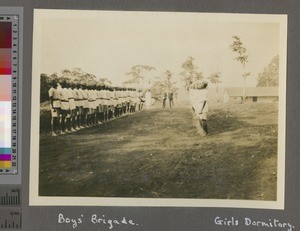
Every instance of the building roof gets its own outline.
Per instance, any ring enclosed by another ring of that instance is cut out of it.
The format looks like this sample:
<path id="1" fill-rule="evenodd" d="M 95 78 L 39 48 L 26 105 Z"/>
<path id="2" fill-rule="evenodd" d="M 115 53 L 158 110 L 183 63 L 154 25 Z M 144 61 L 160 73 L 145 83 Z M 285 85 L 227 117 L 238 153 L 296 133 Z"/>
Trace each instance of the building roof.
<path id="1" fill-rule="evenodd" d="M 246 90 L 246 96 L 251 97 L 256 97 L 254 96 L 261 97 L 278 96 L 278 87 L 247 87 Z M 227 93 L 229 96 L 234 97 L 242 97 L 243 95 L 243 88 L 241 87 L 228 87 L 230 88 L 225 88 L 224 93 Z"/>

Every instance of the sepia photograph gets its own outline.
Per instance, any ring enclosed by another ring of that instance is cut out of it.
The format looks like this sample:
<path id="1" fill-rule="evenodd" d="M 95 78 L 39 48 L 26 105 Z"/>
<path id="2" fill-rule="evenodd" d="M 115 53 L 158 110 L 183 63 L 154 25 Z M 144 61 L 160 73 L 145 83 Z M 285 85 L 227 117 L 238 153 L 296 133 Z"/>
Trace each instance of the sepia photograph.
<path id="1" fill-rule="evenodd" d="M 154 206 L 217 207 L 231 207 L 284 209 L 285 147 L 287 15 L 161 12 L 100 11 L 78 10 L 52 10 L 34 9 L 33 41 L 30 176 L 30 205 Z"/>

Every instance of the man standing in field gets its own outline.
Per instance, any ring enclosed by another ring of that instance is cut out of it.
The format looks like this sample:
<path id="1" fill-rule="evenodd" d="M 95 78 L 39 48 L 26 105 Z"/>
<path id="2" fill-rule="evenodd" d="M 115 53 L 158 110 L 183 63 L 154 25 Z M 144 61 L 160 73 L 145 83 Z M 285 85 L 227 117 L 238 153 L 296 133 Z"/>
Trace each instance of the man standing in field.
<path id="1" fill-rule="evenodd" d="M 151 109 L 152 101 L 152 95 L 150 89 L 148 89 L 145 94 L 145 101 L 146 109 Z"/>
<path id="2" fill-rule="evenodd" d="M 197 91 L 196 95 L 198 103 L 197 112 L 199 118 L 199 122 L 201 127 L 206 135 L 208 134 L 207 119 L 208 106 L 207 103 L 207 87 L 208 83 L 207 82 L 203 82 L 202 86 L 200 85 Z"/>
<path id="3" fill-rule="evenodd" d="M 51 87 L 48 92 L 50 101 L 51 113 L 51 124 L 52 136 L 57 136 L 55 132 L 56 128 L 58 129 L 59 127 L 60 110 L 61 106 L 60 97 L 59 93 L 57 89 L 58 85 L 56 81 L 54 81 L 51 83 Z"/>
<path id="4" fill-rule="evenodd" d="M 142 90 L 139 90 L 138 94 L 139 104 L 139 111 L 142 111 L 143 109 L 143 105 L 145 101 L 145 98 L 143 96 Z"/>
<path id="5" fill-rule="evenodd" d="M 163 103 L 162 107 L 165 108 L 166 107 L 167 93 L 165 90 L 163 93 Z"/>
<path id="6" fill-rule="evenodd" d="M 169 94 L 168 95 L 170 108 L 174 107 L 174 100 L 173 102 L 174 98 L 174 93 L 173 92 L 169 92 Z"/>

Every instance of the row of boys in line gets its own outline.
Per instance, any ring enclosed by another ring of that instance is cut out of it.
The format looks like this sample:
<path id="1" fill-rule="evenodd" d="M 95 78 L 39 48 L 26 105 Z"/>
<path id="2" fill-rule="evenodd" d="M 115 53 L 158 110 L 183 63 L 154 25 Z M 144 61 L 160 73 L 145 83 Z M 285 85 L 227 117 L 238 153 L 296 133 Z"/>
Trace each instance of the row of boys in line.
<path id="1" fill-rule="evenodd" d="M 143 105 L 142 92 L 139 92 L 134 89 L 116 88 L 93 85 L 90 85 L 70 83 L 66 81 L 51 81 L 51 87 L 48 92 L 51 106 L 51 124 L 52 136 L 57 136 L 57 134 L 61 134 L 70 133 L 83 128 L 93 126 L 113 119 L 129 113 L 133 113 L 137 110 L 142 110 Z"/>

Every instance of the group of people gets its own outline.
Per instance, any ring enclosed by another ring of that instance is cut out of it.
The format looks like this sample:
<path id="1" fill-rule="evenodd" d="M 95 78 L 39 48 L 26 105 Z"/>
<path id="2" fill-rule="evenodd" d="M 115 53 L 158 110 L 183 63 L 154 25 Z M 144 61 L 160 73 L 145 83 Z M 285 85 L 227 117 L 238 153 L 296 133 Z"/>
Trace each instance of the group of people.
<path id="1" fill-rule="evenodd" d="M 143 108 L 144 99 L 142 97 L 142 92 L 132 88 L 125 88 L 111 87 L 100 85 L 90 85 L 79 83 L 73 83 L 63 80 L 59 81 L 55 80 L 51 82 L 51 87 L 48 92 L 50 101 L 51 111 L 51 124 L 52 136 L 62 135 L 66 133 L 71 133 L 81 129 L 99 124 L 127 114 L 136 112 L 136 110 L 141 111 Z"/>
<path id="2" fill-rule="evenodd" d="M 167 99 L 169 100 L 169 104 L 170 108 L 174 107 L 174 93 L 172 92 L 165 92 L 167 91 L 163 92 L 162 103 L 163 103 L 162 106 L 164 108 L 166 107 L 166 103 Z"/>
<path id="3" fill-rule="evenodd" d="M 143 110 L 143 106 L 145 103 L 146 109 L 150 109 L 152 100 L 150 89 L 145 94 L 133 88 L 126 88 L 112 87 L 100 85 L 85 84 L 77 82 L 77 83 L 65 80 L 52 80 L 50 88 L 48 92 L 50 101 L 51 113 L 51 128 L 52 136 L 62 135 L 66 133 L 71 133 L 81 129 L 103 123 L 114 119 L 121 116 Z M 191 85 L 189 89 L 189 97 L 190 103 L 195 114 L 199 121 L 200 126 L 204 134 L 208 134 L 207 121 L 207 114 L 208 110 L 207 99 L 207 82 L 199 82 Z M 174 96 L 173 92 L 163 92 L 162 101 L 164 109 L 168 98 L 170 108 L 174 107 Z"/>
<path id="4" fill-rule="evenodd" d="M 208 84 L 205 80 L 204 82 L 198 82 L 191 85 L 189 89 L 189 97 L 190 103 L 194 112 L 196 116 L 199 120 L 200 127 L 202 131 L 200 132 L 206 135 L 208 134 L 207 117 L 208 108 L 207 101 L 207 88 Z"/>

